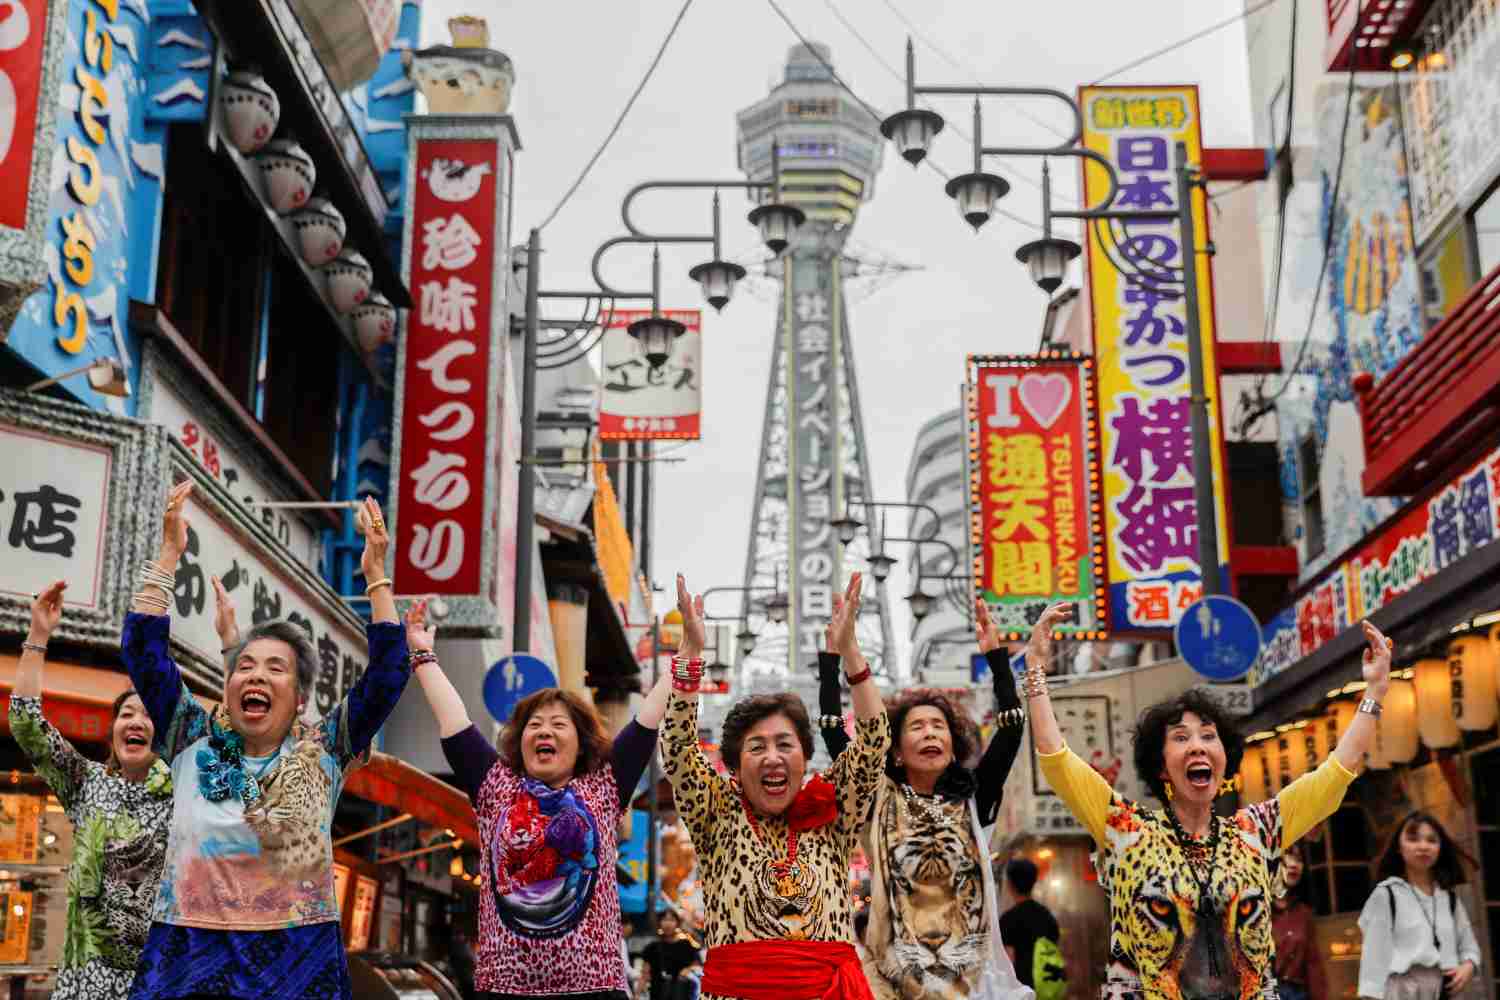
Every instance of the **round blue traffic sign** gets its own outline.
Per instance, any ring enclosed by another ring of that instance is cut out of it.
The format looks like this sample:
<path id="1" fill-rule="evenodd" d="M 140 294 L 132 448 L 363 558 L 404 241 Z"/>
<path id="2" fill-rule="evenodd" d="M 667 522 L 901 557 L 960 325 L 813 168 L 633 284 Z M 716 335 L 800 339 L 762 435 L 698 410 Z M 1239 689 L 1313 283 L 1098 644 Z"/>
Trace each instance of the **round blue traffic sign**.
<path id="1" fill-rule="evenodd" d="M 542 659 L 526 654 L 514 654 L 502 658 L 490 667 L 484 681 L 483 694 L 485 705 L 493 717 L 502 724 L 508 720 L 517 703 L 531 694 L 557 684 L 556 675 Z"/>
<path id="2" fill-rule="evenodd" d="M 1252 611 L 1240 601 L 1228 596 L 1210 595 L 1199 600 L 1185 610 L 1175 630 L 1175 639 L 1179 653 L 1194 671 L 1207 679 L 1217 681 L 1231 681 L 1240 679 L 1253 667 L 1262 649 L 1262 630 Z"/>

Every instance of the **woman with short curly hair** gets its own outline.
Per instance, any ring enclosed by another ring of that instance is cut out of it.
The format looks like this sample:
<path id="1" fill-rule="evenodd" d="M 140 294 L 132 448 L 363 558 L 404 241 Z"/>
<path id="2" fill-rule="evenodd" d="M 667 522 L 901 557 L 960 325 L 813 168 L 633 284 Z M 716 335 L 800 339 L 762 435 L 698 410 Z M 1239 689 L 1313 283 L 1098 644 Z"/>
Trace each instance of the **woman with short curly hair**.
<path id="1" fill-rule="evenodd" d="M 720 751 L 731 777 L 721 776 L 699 749 L 697 701 L 705 634 L 701 597 L 693 599 L 678 576 L 678 604 L 683 617 L 684 643 L 673 663 L 673 688 L 662 738 L 665 772 L 672 784 L 677 811 L 689 831 L 698 857 L 706 904 L 705 936 L 708 950 L 702 987 L 703 997 L 748 1000 L 868 1000 L 870 994 L 854 944 L 849 865 L 867 802 L 880 779 L 889 737 L 884 707 L 854 637 L 861 579 L 855 574 L 842 600 L 837 601 L 831 630 L 843 657 L 857 717 L 855 741 L 826 774 L 802 783 L 812 748 L 811 725 L 799 700 L 789 695 L 758 696 L 740 701 L 726 717 Z"/>
<path id="2" fill-rule="evenodd" d="M 1031 976 L 1019 975 L 999 936 L 997 898 L 984 829 L 995 821 L 1006 780 L 1020 749 L 1023 719 L 1007 652 L 985 602 L 976 599 L 976 640 L 991 668 L 996 714 L 996 731 L 976 764 L 980 733 L 965 710 L 940 691 L 922 688 L 902 692 L 886 704 L 893 736 L 883 776 L 871 801 L 864 845 L 871 870 L 871 907 L 865 939 L 865 971 L 875 995 L 883 1000 L 962 996 L 985 999 L 1025 995 Z M 847 745 L 836 680 L 839 658 L 835 652 L 820 653 L 820 720 L 827 749 L 837 759 Z M 941 936 L 930 931 L 940 913 L 957 922 Z M 1029 973 L 1032 956 L 1015 956 Z"/>
<path id="3" fill-rule="evenodd" d="M 1024 682 L 1041 772 L 1100 847 L 1095 865 L 1111 906 L 1111 942 L 1105 995 L 1156 1000 L 1256 1000 L 1277 995 L 1272 902 L 1282 887 L 1279 871 L 1284 851 L 1338 808 L 1373 738 L 1382 699 L 1390 683 L 1391 642 L 1368 622 L 1363 623 L 1365 698 L 1335 750 L 1316 770 L 1287 785 L 1275 798 L 1241 808 L 1231 816 L 1215 816 L 1214 804 L 1242 759 L 1243 743 L 1230 717 L 1208 696 L 1193 691 L 1147 708 L 1135 729 L 1135 759 L 1139 776 L 1164 803 L 1164 809 L 1148 809 L 1117 794 L 1106 779 L 1066 746 L 1049 698 L 1045 673 L 1053 631 L 1071 612 L 1069 604 L 1050 607 L 1033 627 Z"/>

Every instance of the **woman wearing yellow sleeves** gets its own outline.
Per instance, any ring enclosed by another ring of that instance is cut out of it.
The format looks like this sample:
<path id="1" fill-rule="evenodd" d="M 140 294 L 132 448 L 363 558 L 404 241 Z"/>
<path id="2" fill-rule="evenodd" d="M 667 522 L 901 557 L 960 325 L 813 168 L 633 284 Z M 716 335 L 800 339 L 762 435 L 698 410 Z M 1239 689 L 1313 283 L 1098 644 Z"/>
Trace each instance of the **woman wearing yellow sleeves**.
<path id="1" fill-rule="evenodd" d="M 1272 904 L 1282 852 L 1337 809 L 1374 735 L 1376 718 L 1389 683 L 1391 644 L 1372 624 L 1362 624 L 1369 646 L 1362 661 L 1366 688 L 1357 714 L 1332 754 L 1314 771 L 1291 783 L 1273 799 L 1244 807 L 1229 817 L 1216 817 L 1212 808 L 1225 778 L 1236 772 L 1245 746 L 1230 717 L 1214 699 L 1194 690 L 1148 708 L 1136 725 L 1134 757 L 1138 774 L 1167 809 L 1150 809 L 1122 797 L 1092 767 L 1066 747 L 1048 696 L 1044 665 L 1048 662 L 1053 629 L 1071 613 L 1067 604 L 1050 607 L 1034 627 L 1027 649 L 1027 670 L 1023 686 L 1043 775 L 1097 842 L 1099 882 L 1109 896 L 1111 917 L 1110 959 L 1103 995 L 1107 1000 L 1274 1000 L 1277 992 L 1273 968 Z"/>

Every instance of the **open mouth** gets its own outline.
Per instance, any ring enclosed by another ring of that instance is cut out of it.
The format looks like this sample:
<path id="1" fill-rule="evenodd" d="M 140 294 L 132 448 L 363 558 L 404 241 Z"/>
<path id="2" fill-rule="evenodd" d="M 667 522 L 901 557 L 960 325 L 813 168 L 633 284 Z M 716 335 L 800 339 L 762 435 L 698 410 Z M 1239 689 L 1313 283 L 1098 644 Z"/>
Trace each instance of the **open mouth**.
<path id="1" fill-rule="evenodd" d="M 782 796 L 787 792 L 789 785 L 788 777 L 784 773 L 762 777 L 761 782 L 762 789 L 767 796 L 774 798 Z"/>
<path id="2" fill-rule="evenodd" d="M 923 748 L 918 752 L 920 757 L 927 760 L 936 760 L 940 759 L 945 755 L 941 746 L 928 746 Z"/>
<path id="3" fill-rule="evenodd" d="M 558 753 L 557 748 L 551 744 L 542 743 L 535 745 L 534 753 L 539 762 L 548 763 L 556 760 Z"/>
<path id="4" fill-rule="evenodd" d="M 149 746 L 149 741 L 143 733 L 133 732 L 126 735 L 124 741 L 124 745 L 128 748 L 145 748 Z"/>
<path id="5" fill-rule="evenodd" d="M 268 715 L 271 708 L 270 697 L 258 691 L 250 691 L 241 696 L 241 710 L 247 721 L 258 721 L 263 719 Z"/>
<path id="6" fill-rule="evenodd" d="M 1195 788 L 1210 788 L 1213 783 L 1213 772 L 1211 767 L 1205 764 L 1192 764 L 1186 769 L 1186 776 L 1189 784 Z"/>

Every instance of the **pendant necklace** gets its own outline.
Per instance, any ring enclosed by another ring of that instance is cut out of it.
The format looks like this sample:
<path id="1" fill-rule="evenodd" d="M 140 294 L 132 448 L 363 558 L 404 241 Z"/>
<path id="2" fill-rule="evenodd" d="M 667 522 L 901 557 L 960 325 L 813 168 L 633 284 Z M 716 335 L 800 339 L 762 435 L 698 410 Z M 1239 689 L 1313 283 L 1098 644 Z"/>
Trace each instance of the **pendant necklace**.
<path id="1" fill-rule="evenodd" d="M 908 784 L 903 784 L 902 789 L 910 812 L 920 812 L 927 817 L 928 821 L 933 825 L 944 826 L 949 825 L 950 817 L 948 813 L 940 802 L 933 802 L 921 796 Z"/>
<path id="2" fill-rule="evenodd" d="M 798 896 L 801 892 L 802 867 L 797 861 L 797 850 L 798 834 L 788 825 L 786 850 L 781 858 L 774 858 L 766 864 L 779 896 L 788 899 Z M 742 791 L 740 796 L 743 808 L 753 834 L 758 842 L 770 846 L 762 833 L 749 804 Z"/>
<path id="3" fill-rule="evenodd" d="M 1182 825 L 1171 806 L 1165 810 L 1189 873 L 1199 889 L 1198 901 L 1195 910 L 1197 924 L 1200 929 L 1209 928 L 1223 929 L 1222 915 L 1216 910 L 1208 882 L 1199 875 L 1197 860 L 1204 862 L 1211 876 L 1219 842 L 1218 818 L 1211 815 L 1209 833 L 1206 841 L 1200 841 L 1190 835 Z M 1210 976 L 1217 978 L 1225 974 L 1225 963 L 1219 934 L 1206 934 L 1208 971 Z"/>

